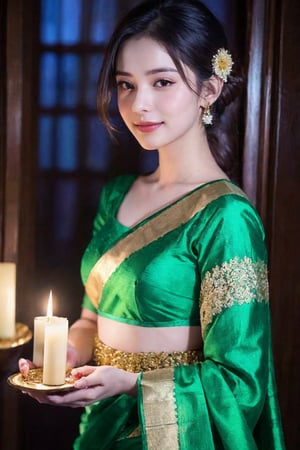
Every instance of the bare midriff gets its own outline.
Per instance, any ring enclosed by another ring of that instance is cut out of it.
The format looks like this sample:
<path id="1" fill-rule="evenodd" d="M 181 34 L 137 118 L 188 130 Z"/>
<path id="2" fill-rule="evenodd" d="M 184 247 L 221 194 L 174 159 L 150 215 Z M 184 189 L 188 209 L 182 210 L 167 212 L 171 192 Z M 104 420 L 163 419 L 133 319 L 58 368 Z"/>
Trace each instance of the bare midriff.
<path id="1" fill-rule="evenodd" d="M 100 341 L 113 348 L 127 352 L 171 352 L 201 349 L 202 345 L 201 331 L 199 326 L 185 326 L 163 327 L 145 327 L 126 324 L 102 317 L 98 317 L 98 336 Z"/>

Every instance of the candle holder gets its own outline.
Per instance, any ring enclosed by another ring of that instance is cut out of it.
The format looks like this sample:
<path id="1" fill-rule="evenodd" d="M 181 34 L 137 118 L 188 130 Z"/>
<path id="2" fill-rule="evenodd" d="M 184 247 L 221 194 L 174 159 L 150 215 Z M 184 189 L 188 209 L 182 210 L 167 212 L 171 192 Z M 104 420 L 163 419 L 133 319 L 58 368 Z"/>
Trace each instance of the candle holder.
<path id="1" fill-rule="evenodd" d="M 43 368 L 34 368 L 36 369 L 31 369 L 26 377 L 23 377 L 21 373 L 16 373 L 9 376 L 7 381 L 9 385 L 24 392 L 33 392 L 33 391 L 45 393 L 45 394 L 64 393 L 70 391 L 74 389 L 74 380 L 71 375 L 71 368 L 66 371 L 65 375 L 65 379 L 63 384 L 55 386 L 51 385 L 47 385 L 43 383 Z"/>
<path id="2" fill-rule="evenodd" d="M 28 326 L 22 323 L 16 323 L 16 333 L 14 337 L 13 338 L 9 338 L 1 339 L 0 337 L 0 350 L 11 349 L 25 344 L 30 341 L 32 337 L 32 333 L 28 327 Z"/>
<path id="3" fill-rule="evenodd" d="M 14 369 L 11 368 L 16 365 L 17 360 L 21 353 L 22 347 L 32 339 L 32 333 L 28 327 L 28 326 L 22 323 L 16 323 L 16 332 L 14 337 L 10 338 L 0 339 L 0 373 L 4 373 Z"/>

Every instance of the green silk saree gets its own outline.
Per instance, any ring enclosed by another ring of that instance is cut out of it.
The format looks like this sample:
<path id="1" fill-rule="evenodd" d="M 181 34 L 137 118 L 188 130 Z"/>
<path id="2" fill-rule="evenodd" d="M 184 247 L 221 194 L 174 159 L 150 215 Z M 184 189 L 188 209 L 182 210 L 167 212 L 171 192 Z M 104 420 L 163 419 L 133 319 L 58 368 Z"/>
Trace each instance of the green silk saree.
<path id="1" fill-rule="evenodd" d="M 104 400 L 86 408 L 80 427 L 80 435 L 73 446 L 75 450 L 103 449 L 242 450 L 280 450 L 284 448 L 273 367 L 270 328 L 270 314 L 268 300 L 267 261 L 263 227 L 257 213 L 241 190 L 229 181 L 219 180 L 199 187 L 151 216 L 132 228 L 124 227 L 116 218 L 119 206 L 135 178 L 131 176 L 121 176 L 108 183 L 103 189 L 94 225 L 93 237 L 83 257 L 82 276 L 86 291 L 82 306 L 104 317 L 129 324 L 150 327 L 185 326 L 199 326 L 203 344 L 203 362 L 187 365 L 179 365 L 140 372 L 137 398 L 123 395 Z"/>

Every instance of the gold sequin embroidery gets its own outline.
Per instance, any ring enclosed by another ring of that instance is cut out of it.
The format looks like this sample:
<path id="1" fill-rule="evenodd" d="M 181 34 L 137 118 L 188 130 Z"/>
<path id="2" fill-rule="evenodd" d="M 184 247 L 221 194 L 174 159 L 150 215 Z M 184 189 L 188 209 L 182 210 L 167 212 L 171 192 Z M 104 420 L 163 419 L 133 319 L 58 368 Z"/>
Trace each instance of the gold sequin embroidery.
<path id="1" fill-rule="evenodd" d="M 167 368 L 182 365 L 196 364 L 203 360 L 202 354 L 200 350 L 189 350 L 181 352 L 180 351 L 170 352 L 140 352 L 132 353 L 118 350 L 106 345 L 95 336 L 94 359 L 97 365 L 110 365 L 127 371 L 136 373 L 144 371 L 149 371 L 161 368 Z"/>
<path id="2" fill-rule="evenodd" d="M 249 257 L 240 258 L 236 257 L 218 266 L 213 267 L 211 271 L 207 271 L 201 284 L 200 301 L 200 310 L 202 334 L 204 335 L 206 328 L 213 320 L 215 316 L 219 314 L 225 309 L 237 304 L 241 305 L 252 301 L 263 302 L 268 302 L 269 295 L 267 271 L 267 267 L 264 261 L 253 262 Z"/>

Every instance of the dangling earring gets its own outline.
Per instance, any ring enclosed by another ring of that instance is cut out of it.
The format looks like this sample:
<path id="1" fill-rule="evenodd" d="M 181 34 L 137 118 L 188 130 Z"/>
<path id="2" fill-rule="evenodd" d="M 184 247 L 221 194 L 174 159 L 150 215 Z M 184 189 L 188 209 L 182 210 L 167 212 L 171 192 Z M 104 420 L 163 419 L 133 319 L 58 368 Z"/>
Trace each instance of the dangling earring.
<path id="1" fill-rule="evenodd" d="M 202 121 L 204 125 L 212 125 L 213 123 L 213 117 L 210 110 L 210 106 L 209 105 L 205 107 L 202 116 Z"/>

